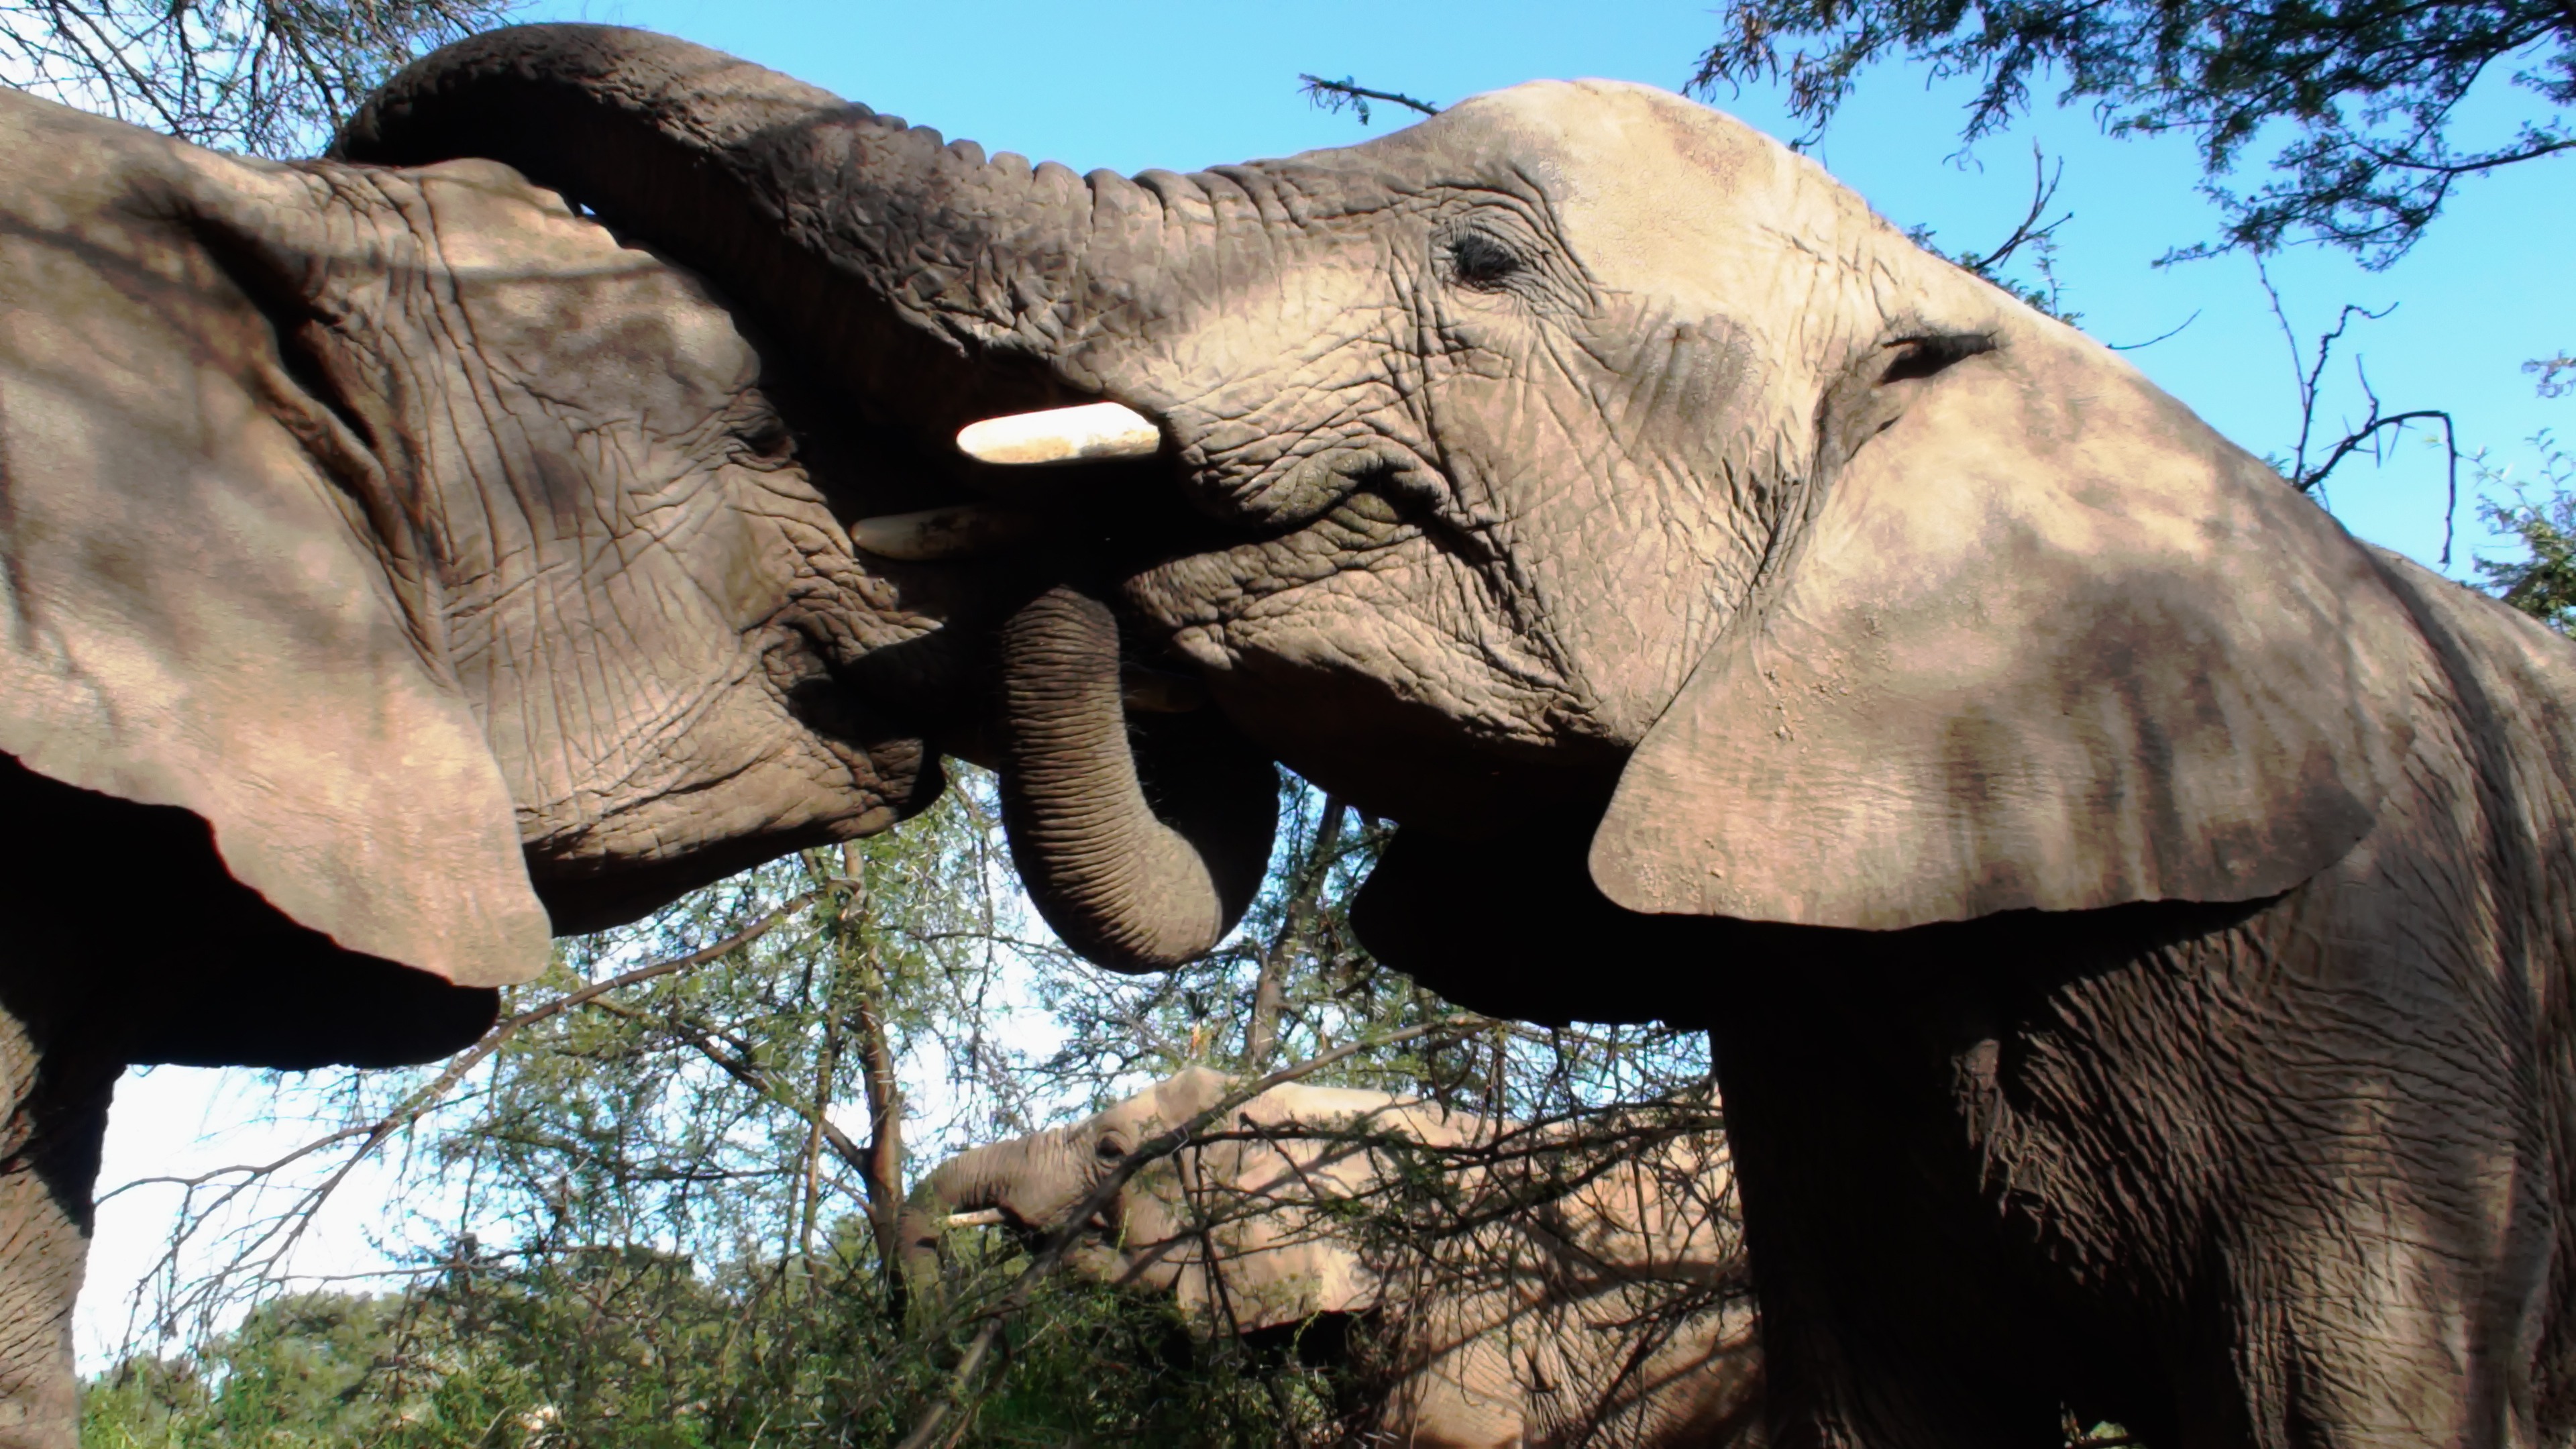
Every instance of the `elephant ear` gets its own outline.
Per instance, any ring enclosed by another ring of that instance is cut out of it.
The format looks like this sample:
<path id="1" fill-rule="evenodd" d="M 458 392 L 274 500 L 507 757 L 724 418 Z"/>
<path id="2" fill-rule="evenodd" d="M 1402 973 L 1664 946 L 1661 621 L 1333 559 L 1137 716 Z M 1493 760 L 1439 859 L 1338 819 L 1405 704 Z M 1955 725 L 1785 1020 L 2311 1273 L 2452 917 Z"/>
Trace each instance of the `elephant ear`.
<path id="1" fill-rule="evenodd" d="M 2244 902 L 2287 890 L 2341 859 L 2369 830 L 2401 742 L 2387 733 L 2397 686 L 2382 675 L 2409 629 L 2368 555 L 2321 510 L 2106 350 L 2059 325 L 2022 315 L 2001 335 L 1912 339 L 1883 348 L 1826 400 L 1817 477 L 1790 549 L 1633 754 L 1591 846 L 1590 871 L 1605 895 L 1633 911 L 1886 930 L 2028 907 L 2062 912 L 2144 901 Z"/>
<path id="2" fill-rule="evenodd" d="M 0 248 L 0 574 L 0 748 L 39 775 L 133 802 L 184 807 L 208 823 L 227 870 L 287 916 L 357 951 L 477 987 L 530 979 L 547 961 L 549 928 L 522 861 L 509 794 L 483 734 L 452 678 L 431 665 L 432 612 L 418 596 L 406 607 L 353 502 L 307 442 L 342 427 L 287 374 L 268 323 L 177 226 L 108 199 L 77 226 L 12 225 Z M 54 204 L 81 204 L 100 178 L 74 165 Z M 36 139 L 86 163 L 95 135 Z M 34 127 L 0 124 L 0 152 Z"/>

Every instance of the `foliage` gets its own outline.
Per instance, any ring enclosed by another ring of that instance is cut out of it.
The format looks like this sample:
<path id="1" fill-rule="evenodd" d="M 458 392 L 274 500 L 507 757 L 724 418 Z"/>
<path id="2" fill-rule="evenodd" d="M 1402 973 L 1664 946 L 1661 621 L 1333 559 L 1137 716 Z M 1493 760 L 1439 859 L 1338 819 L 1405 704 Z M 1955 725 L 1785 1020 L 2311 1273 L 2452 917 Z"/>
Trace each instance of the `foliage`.
<path id="1" fill-rule="evenodd" d="M 2062 159 L 2052 170 L 2042 149 L 2033 144 L 2033 195 L 2024 217 L 2000 243 L 1986 252 L 1966 251 L 1953 254 L 1938 246 L 1930 226 L 1916 226 L 1906 231 L 1909 239 L 1999 288 L 2038 311 L 2071 325 L 2079 324 L 2081 315 L 2067 307 L 2055 268 L 2057 249 L 2054 233 L 2072 214 L 2064 213 L 2051 220 L 2042 220 L 2058 189 L 2063 173 Z M 2026 252 L 2040 281 L 2036 284 L 2015 278 L 2005 267 L 2016 255 Z"/>
<path id="2" fill-rule="evenodd" d="M 2222 240 L 2195 253 L 2239 247 L 2262 252 L 2303 235 L 2322 238 L 2384 266 L 2413 244 L 2461 178 L 2571 148 L 2576 138 L 2553 108 L 2576 103 L 2576 14 L 2558 0 L 2271 0 L 2249 7 L 2203 0 L 1843 0 L 1733 0 L 1726 11 L 1727 33 L 1701 56 L 1691 84 L 1697 92 L 1786 74 L 1792 113 L 1821 130 L 1867 65 L 1896 53 L 1929 65 L 1936 76 L 1975 76 L 1979 88 L 1963 130 L 1970 142 L 1998 130 L 2029 105 L 2032 78 L 2046 68 L 2064 81 L 2059 103 L 2088 99 L 2114 134 L 2186 131 L 2196 138 L 2212 195 L 2231 213 Z M 2540 109 L 2503 145 L 2462 147 L 2453 141 L 2454 111 L 2478 80 L 2511 65 L 2510 79 Z M 2218 184 L 2264 135 L 2287 136 L 2270 163 L 2276 176 L 2247 195 Z"/>
<path id="3" fill-rule="evenodd" d="M 2530 482 L 2513 479 L 2481 462 L 2482 481 L 2512 489 L 2513 502 L 2501 502 L 2491 495 L 2480 500 L 2481 513 L 2493 528 L 2518 540 L 2528 557 L 2517 560 L 2476 560 L 2482 580 L 2505 601 L 2563 634 L 2576 632 L 2576 464 L 2546 430 L 2531 440 L 2542 461 L 2536 481 L 2548 495 L 2535 503 Z"/>
<path id="4" fill-rule="evenodd" d="M 1123 976 L 1072 962 L 1040 980 L 1040 997 L 1066 1029 L 1064 1047 L 1034 1070 L 1048 1080 L 1083 1084 L 1102 1103 L 1195 1062 L 1247 1073 L 1455 1015 L 1455 1008 L 1369 957 L 1349 928 L 1348 905 L 1393 831 L 1283 775 L 1281 848 L 1269 883 L 1233 939 L 1194 963 L 1154 976 Z M 1466 1043 L 1434 1038 L 1393 1051 L 1364 1053 L 1314 1077 L 1320 1083 L 1416 1094 L 1482 1115 L 1532 1117 L 1657 1096 L 1707 1076 L 1703 1035 L 1661 1027 L 1609 1027 L 1586 1031 L 1510 1029 L 1500 1023 Z"/>
<path id="5" fill-rule="evenodd" d="M 887 1317 L 855 1223 L 817 1261 L 706 1275 L 685 1260 L 638 1249 L 515 1265 L 465 1246 L 449 1270 L 422 1288 L 389 1295 L 309 1294 L 273 1301 L 187 1359 L 136 1359 L 90 1387 L 82 1441 L 88 1449 L 288 1449 L 632 1446 L 636 1449 L 699 1449 L 766 1444 L 883 1445 L 903 1436 L 914 1404 L 935 1389 L 943 1331 L 910 1331 Z M 1329 1419 L 1332 1400 L 1322 1377 L 1189 1338 L 1169 1302 L 1059 1279 L 1011 1326 L 1010 1373 L 961 1444 L 1121 1443 L 1265 1446 L 1296 1442 Z M 982 1266 L 985 1278 L 1001 1277 L 1019 1261 L 1005 1252 Z"/>
<path id="6" fill-rule="evenodd" d="M 1192 1337 L 1169 1305 L 1055 1277 L 1020 1285 L 1027 1247 L 988 1231 L 964 1278 L 923 1304 L 890 1270 L 891 1216 L 906 1183 L 950 1150 L 1086 1112 L 1194 1061 L 1250 1072 L 1361 1045 L 1318 1079 L 1424 1093 L 1475 1111 L 1557 1123 L 1702 1085 L 1708 1069 L 1700 1036 L 1657 1029 L 1549 1033 L 1499 1025 L 1382 1050 L 1365 1044 L 1457 1013 L 1367 956 L 1350 935 L 1346 906 L 1388 832 L 1283 775 L 1284 846 L 1242 932 L 1203 960 L 1162 977 L 1121 977 L 1082 965 L 1034 924 L 999 838 L 991 779 L 972 773 L 921 817 L 884 836 L 774 862 L 697 893 L 635 926 L 565 943 L 547 977 L 510 995 L 503 1024 L 467 1058 L 406 1073 L 346 1073 L 307 1157 L 212 1175 L 195 1188 L 185 1229 L 231 1245 L 229 1273 L 170 1280 L 158 1320 L 196 1350 L 135 1360 L 90 1387 L 87 1441 L 94 1449 L 278 1443 L 674 1446 L 891 1442 L 956 1389 L 959 1358 L 995 1323 L 992 1365 L 970 1377 L 957 1443 L 1289 1444 L 1331 1439 L 1350 1392 L 1348 1370 L 1303 1367 L 1282 1346 Z M 400 1151 L 413 1218 L 385 1225 L 410 1286 L 370 1299 L 297 1293 L 288 1247 L 356 1153 Z M 1385 1221 L 1437 1239 L 1453 1206 L 1428 1182 Z M 232 1303 L 279 1292 L 228 1334 L 209 1333 Z"/>
<path id="7" fill-rule="evenodd" d="M 0 81 L 156 129 L 198 144 L 275 157 L 313 151 L 366 94 L 419 53 L 499 22 L 517 0 L 0 0 Z"/>

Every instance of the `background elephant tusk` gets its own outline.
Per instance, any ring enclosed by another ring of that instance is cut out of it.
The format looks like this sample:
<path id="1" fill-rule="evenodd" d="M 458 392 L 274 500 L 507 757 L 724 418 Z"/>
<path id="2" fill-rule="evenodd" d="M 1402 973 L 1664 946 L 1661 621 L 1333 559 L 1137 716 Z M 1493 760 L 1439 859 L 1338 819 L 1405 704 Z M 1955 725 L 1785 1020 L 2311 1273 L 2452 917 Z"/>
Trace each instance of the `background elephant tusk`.
<path id="1" fill-rule="evenodd" d="M 900 561 L 929 562 L 962 558 L 1021 542 L 1033 534 L 1038 520 L 1032 515 L 969 504 L 862 519 L 850 526 L 851 541 L 865 552 Z"/>
<path id="2" fill-rule="evenodd" d="M 1130 712 L 1169 714 L 1189 713 L 1205 707 L 1208 702 L 1207 688 L 1196 678 L 1129 664 L 1121 667 L 1120 680 L 1123 706 Z"/>
<path id="3" fill-rule="evenodd" d="M 1005 1221 L 1003 1212 L 999 1209 L 986 1209 L 950 1214 L 946 1224 L 952 1228 L 988 1226 L 1000 1226 Z"/>
<path id="4" fill-rule="evenodd" d="M 967 426 L 956 436 L 959 450 L 984 463 L 1019 466 L 1149 457 L 1161 450 L 1162 439 L 1156 423 L 1118 403 L 1104 402 L 987 419 Z"/>

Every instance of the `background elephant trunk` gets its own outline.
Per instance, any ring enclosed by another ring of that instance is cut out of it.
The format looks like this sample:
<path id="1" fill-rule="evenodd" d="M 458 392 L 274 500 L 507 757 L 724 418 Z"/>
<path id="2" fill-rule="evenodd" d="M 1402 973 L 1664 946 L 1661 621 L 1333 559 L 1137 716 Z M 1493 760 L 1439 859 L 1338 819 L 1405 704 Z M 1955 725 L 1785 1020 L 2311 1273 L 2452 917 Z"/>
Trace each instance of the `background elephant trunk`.
<path id="1" fill-rule="evenodd" d="M 334 155 L 368 163 L 416 165 L 467 155 L 501 160 L 592 210 L 605 222 L 713 278 L 773 336 L 838 383 L 844 398 L 882 404 L 879 419 L 939 439 L 978 418 L 1073 400 L 1099 380 L 1055 371 L 1064 339 L 1082 330 L 1073 312 L 1094 270 L 1131 284 L 1156 258 L 1127 237 L 1125 212 L 1159 209 L 1125 178 L 986 159 L 983 151 L 714 50 L 648 32 L 600 25 L 548 24 L 497 29 L 444 48 L 408 67 L 367 103 L 340 134 Z"/>
<path id="2" fill-rule="evenodd" d="M 1056 1134 L 1043 1132 L 1031 1137 L 976 1147 L 954 1156 L 932 1171 L 909 1195 L 897 1222 L 901 1278 L 916 1296 L 937 1280 L 940 1244 L 952 1214 L 1014 1206 L 1014 1189 L 1031 1176 L 1033 1145 L 1051 1141 Z"/>
<path id="3" fill-rule="evenodd" d="M 1214 947 L 1248 907 L 1266 868 L 1276 821 L 1277 776 L 1267 760 L 1223 724 L 1203 716 L 1168 716 L 1138 731 L 1134 747 L 1121 699 L 1119 636 L 1107 606 L 1070 587 L 1041 594 L 1004 625 L 1002 644 L 1003 747 L 1002 804 L 1014 858 L 1043 916 L 1068 943 L 1094 962 L 1127 971 L 1163 970 Z"/>

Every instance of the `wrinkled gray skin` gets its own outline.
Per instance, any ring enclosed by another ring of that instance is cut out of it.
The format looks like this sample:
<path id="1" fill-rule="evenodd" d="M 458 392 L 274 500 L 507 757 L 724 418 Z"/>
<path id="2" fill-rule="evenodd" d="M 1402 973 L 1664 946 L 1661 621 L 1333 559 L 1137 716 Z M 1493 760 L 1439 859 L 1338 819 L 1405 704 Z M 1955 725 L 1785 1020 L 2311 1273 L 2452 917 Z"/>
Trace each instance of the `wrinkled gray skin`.
<path id="1" fill-rule="evenodd" d="M 1102 1210 L 1067 1260 L 1092 1279 L 1173 1294 L 1201 1331 L 1246 1335 L 1288 1330 L 1319 1338 L 1316 1315 L 1361 1315 L 1352 1357 L 1365 1397 L 1350 1409 L 1356 1442 L 1480 1449 L 1551 1446 L 1748 1445 L 1762 1443 L 1761 1374 L 1723 1151 L 1697 1139 L 1643 1133 L 1613 1161 L 1551 1153 L 1547 1134 L 1381 1093 L 1283 1084 L 1251 1098 L 1209 1128 L 1201 1141 L 1141 1169 Z M 1197 1066 L 1077 1124 L 962 1152 L 928 1174 L 907 1204 L 900 1232 L 915 1283 L 931 1283 L 950 1214 L 989 1211 L 1023 1234 L 1054 1230 L 1138 1147 L 1220 1105 L 1236 1083 Z M 1445 1196 L 1405 1231 L 1406 1200 L 1391 1190 L 1408 1173 L 1442 1174 Z"/>
<path id="2" fill-rule="evenodd" d="M 1004 760 L 1013 808 L 1077 850 L 1157 837 L 1178 882 L 1094 873 L 1048 901 L 1064 917 L 1175 918 L 1194 905 L 1201 939 L 1165 934 L 1139 949 L 1187 956 L 1224 931 L 1260 873 L 1276 783 L 1265 758 L 1202 728 L 1169 751 L 1203 807 L 1169 828 L 1153 817 L 1128 759 L 1114 621 L 1081 593 L 1081 551 L 1032 552 L 981 567 L 903 565 L 853 548 L 848 520 L 910 509 L 945 487 L 902 438 L 868 431 L 828 389 L 789 395 L 703 284 L 489 160 L 401 170 L 226 158 L 0 89 L 0 779 L 18 853 L 0 888 L 11 931 L 0 961 L 0 1446 L 69 1446 L 76 1426 L 69 1326 L 111 1084 L 126 1063 L 377 1064 L 430 1059 L 473 1041 L 493 1020 L 496 986 L 535 976 L 554 932 L 600 929 L 782 851 L 882 830 L 935 795 L 943 749 Z M 1044 742 L 1063 735 L 1117 742 L 1067 769 Z M 1219 832 L 1233 853 L 1200 861 L 1192 830 Z M 1042 720 L 1017 721 L 995 675 Z"/>
<path id="3" fill-rule="evenodd" d="M 397 161 L 484 150 L 525 166 L 713 273 L 764 317 L 829 294 L 861 318 L 815 344 L 817 366 L 930 435 L 1016 390 L 1125 402 L 1165 430 L 1162 467 L 1053 477 L 1135 551 L 1119 591 L 1134 638 L 1193 660 L 1229 718 L 1313 780 L 1405 826 L 1357 913 L 1380 954 L 1467 1003 L 1548 1019 L 1653 1015 L 1712 1024 L 1762 1306 L 1774 1430 L 1789 1445 L 2054 1445 L 2063 1410 L 2170 1445 L 2566 1444 L 2576 1432 L 2576 1063 L 2570 1060 L 2570 646 L 2490 601 L 2360 543 L 2111 353 L 1916 248 L 1811 164 L 1716 114 L 1634 86 L 1540 84 L 1497 93 L 1367 145 L 1197 174 L 1075 177 L 831 105 L 692 48 L 620 31 L 509 31 L 431 59 L 352 134 L 357 152 Z"/>
<path id="4" fill-rule="evenodd" d="M 760 382 L 759 359 L 701 285 L 489 161 L 402 172 L 244 162 L 0 90 L 0 579 L 0 795 L 21 845 L 0 891 L 12 927 L 0 975 L 0 1445 L 70 1445 L 75 1428 L 69 1325 L 109 1089 L 127 1062 L 380 1063 L 427 1059 L 472 1041 L 492 1020 L 496 987 L 542 969 L 551 932 L 624 920 L 685 887 L 790 847 L 882 829 L 937 789 L 920 731 L 847 681 L 875 651 L 933 646 L 946 579 L 920 591 L 861 562 Z"/>

